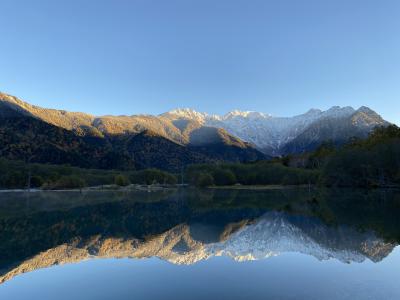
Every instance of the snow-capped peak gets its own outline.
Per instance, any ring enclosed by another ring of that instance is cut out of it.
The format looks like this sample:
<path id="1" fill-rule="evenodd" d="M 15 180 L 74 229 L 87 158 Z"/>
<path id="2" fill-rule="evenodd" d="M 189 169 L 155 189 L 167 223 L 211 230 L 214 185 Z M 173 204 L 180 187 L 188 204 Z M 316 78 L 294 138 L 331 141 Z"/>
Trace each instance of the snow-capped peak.
<path id="1" fill-rule="evenodd" d="M 376 112 L 375 112 L 368 107 L 364 106 L 362 106 L 358 108 L 357 112 L 360 112 L 368 114 L 376 114 Z"/>
<path id="2" fill-rule="evenodd" d="M 228 119 L 238 117 L 253 119 L 255 119 L 271 117 L 271 116 L 260 112 L 252 111 L 246 111 L 234 110 L 224 115 L 222 119 Z"/>
<path id="3" fill-rule="evenodd" d="M 323 112 L 321 111 L 323 110 L 313 108 L 311 109 L 310 109 L 303 115 L 317 115 Z"/>
<path id="4" fill-rule="evenodd" d="M 263 119 L 270 118 L 271 115 L 255 111 L 248 111 L 234 110 L 229 112 L 224 115 L 212 114 L 205 113 L 196 111 L 196 110 L 188 108 L 178 108 L 168 112 L 162 115 L 170 115 L 177 117 L 177 118 L 194 119 L 196 120 L 201 119 L 227 120 L 239 117 L 249 119 L 249 120 L 254 119 Z"/>
<path id="5" fill-rule="evenodd" d="M 204 121 L 204 119 L 209 115 L 206 113 L 202 113 L 197 111 L 193 109 L 187 108 L 179 108 L 170 111 L 162 115 L 171 115 L 177 118 L 189 119 L 191 120 Z"/>
<path id="6" fill-rule="evenodd" d="M 328 111 L 323 112 L 324 115 L 328 117 L 336 117 L 336 118 L 348 116 L 354 113 L 355 111 L 356 110 L 352 107 L 350 106 L 342 107 L 338 106 L 334 106 L 327 110 Z"/>

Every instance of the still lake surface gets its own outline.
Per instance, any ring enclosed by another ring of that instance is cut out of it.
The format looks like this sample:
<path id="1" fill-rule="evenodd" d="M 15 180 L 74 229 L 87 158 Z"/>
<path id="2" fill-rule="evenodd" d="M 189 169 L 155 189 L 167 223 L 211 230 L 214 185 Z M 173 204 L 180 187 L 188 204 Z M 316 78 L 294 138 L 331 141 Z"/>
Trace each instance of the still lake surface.
<path id="1" fill-rule="evenodd" d="M 400 191 L 391 190 L 301 189 L 262 190 L 209 190 L 181 189 L 152 192 L 62 192 L 0 193 L 0 299 L 400 299 L 400 250 L 397 246 L 400 240 Z"/>

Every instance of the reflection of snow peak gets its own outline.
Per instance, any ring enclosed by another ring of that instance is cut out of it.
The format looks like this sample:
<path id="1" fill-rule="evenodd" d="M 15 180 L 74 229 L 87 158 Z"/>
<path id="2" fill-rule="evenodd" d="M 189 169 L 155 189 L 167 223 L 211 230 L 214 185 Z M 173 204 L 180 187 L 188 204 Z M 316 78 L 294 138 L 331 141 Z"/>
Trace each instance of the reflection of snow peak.
<path id="1" fill-rule="evenodd" d="M 176 264 L 190 264 L 214 256 L 228 256 L 238 261 L 256 260 L 278 255 L 287 252 L 295 252 L 313 256 L 320 260 L 334 258 L 345 263 L 354 262 L 362 262 L 367 258 L 373 261 L 379 261 L 388 255 L 393 248 L 393 244 L 387 244 L 370 232 L 362 233 L 350 228 L 341 226 L 337 227 L 328 227 L 316 219 L 307 219 L 303 217 L 291 217 L 281 213 L 267 213 L 255 223 L 243 227 L 229 236 L 226 240 L 209 244 L 202 244 L 193 240 L 192 236 L 184 234 L 179 242 L 182 246 L 184 242 L 187 251 L 181 251 L 171 248 L 172 252 L 163 253 L 160 257 Z"/>
<path id="2" fill-rule="evenodd" d="M 291 222 L 289 217 L 282 214 L 273 213 L 265 215 L 255 224 L 248 226 L 233 234 L 227 241 L 206 246 L 208 251 L 215 255 L 228 255 L 239 261 L 260 259 L 276 255 L 286 252 L 296 252 L 311 255 L 321 260 L 335 258 L 343 262 L 361 262 L 366 258 L 373 260 L 379 260 L 388 254 L 386 251 L 388 245 L 371 233 L 361 233 L 349 228 L 340 227 L 336 228 L 329 227 L 320 223 L 316 220 L 312 220 L 314 224 L 298 222 Z"/>
<path id="3" fill-rule="evenodd" d="M 21 263 L 13 269 L 0 276 L 0 283 L 10 279 L 19 274 L 54 265 L 76 262 L 95 257 L 104 258 L 139 258 L 158 257 L 175 264 L 191 264 L 215 256 L 228 256 L 238 261 L 258 260 L 288 252 L 294 252 L 310 255 L 322 260 L 333 258 L 346 263 L 363 261 L 367 258 L 375 262 L 381 260 L 389 254 L 395 248 L 393 244 L 386 243 L 371 232 L 360 232 L 352 228 L 343 226 L 331 227 L 324 224 L 315 218 L 311 218 L 291 216 L 281 213 L 267 213 L 256 222 L 250 224 L 246 221 L 227 225 L 222 233 L 218 232 L 219 238 L 216 242 L 205 242 L 210 240 L 209 234 L 215 235 L 206 223 L 198 227 L 194 225 L 181 224 L 161 234 L 142 240 L 130 237 L 122 238 L 95 236 L 85 240 L 77 239 L 41 253 Z M 202 234 L 199 235 L 199 228 Z"/>

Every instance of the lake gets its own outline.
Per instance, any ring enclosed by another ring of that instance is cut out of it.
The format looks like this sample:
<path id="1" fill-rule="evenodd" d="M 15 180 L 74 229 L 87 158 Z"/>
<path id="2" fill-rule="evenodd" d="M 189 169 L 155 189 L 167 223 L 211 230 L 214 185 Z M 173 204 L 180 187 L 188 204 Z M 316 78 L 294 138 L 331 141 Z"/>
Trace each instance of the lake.
<path id="1" fill-rule="evenodd" d="M 400 191 L 392 190 L 309 189 L 238 190 L 200 190 L 187 188 L 147 192 L 92 191 L 88 192 L 0 192 L 0 299 L 268 299 L 400 299 L 400 222 Z"/>

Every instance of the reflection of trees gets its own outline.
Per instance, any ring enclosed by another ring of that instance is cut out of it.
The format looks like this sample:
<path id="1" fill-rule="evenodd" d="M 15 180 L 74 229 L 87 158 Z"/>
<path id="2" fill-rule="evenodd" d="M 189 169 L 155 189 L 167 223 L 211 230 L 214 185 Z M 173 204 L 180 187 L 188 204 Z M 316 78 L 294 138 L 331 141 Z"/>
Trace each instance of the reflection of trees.
<path id="1" fill-rule="evenodd" d="M 313 214 L 322 219 L 338 225 L 344 224 L 358 228 L 361 230 L 374 230 L 381 236 L 393 242 L 400 243 L 400 221 L 399 217 L 400 209 L 400 191 L 379 189 L 375 190 L 370 190 L 332 189 L 320 190 L 316 198 L 318 201 L 318 206 L 314 209 Z"/>
<path id="2" fill-rule="evenodd" d="M 141 192 L 92 192 L 88 193 L 66 192 L 0 194 L 0 236 L 0 268 L 30 257 L 40 252 L 74 240 L 81 240 L 97 235 L 104 237 L 148 239 L 155 235 L 163 233 L 180 224 L 202 224 L 210 226 L 226 238 L 234 224 L 244 224 L 259 217 L 268 211 L 284 211 L 291 215 L 302 216 L 306 219 L 317 218 L 329 226 L 345 225 L 364 230 L 374 230 L 389 241 L 400 242 L 400 193 L 395 191 L 335 190 L 322 189 L 309 192 L 308 189 L 292 189 L 259 191 L 255 190 L 182 189 L 177 191 Z"/>

